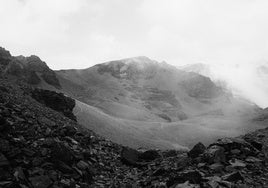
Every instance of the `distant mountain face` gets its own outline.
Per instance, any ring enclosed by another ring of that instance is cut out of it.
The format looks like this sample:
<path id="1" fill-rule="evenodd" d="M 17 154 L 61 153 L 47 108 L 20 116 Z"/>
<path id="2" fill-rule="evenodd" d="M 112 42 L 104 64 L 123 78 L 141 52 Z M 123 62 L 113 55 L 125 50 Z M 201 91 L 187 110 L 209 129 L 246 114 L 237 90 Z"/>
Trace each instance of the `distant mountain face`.
<path id="1" fill-rule="evenodd" d="M 187 119 L 187 118 L 217 110 L 224 114 L 229 112 L 230 106 L 234 106 L 241 102 L 234 98 L 229 94 L 225 92 L 207 77 L 191 72 L 182 71 L 173 66 L 163 63 L 159 63 L 146 57 L 135 57 L 126 59 L 108 62 L 96 65 L 90 68 L 82 70 L 72 70 L 58 71 L 57 73 L 62 85 L 66 92 L 71 94 L 75 97 L 86 103 L 97 107 L 109 114 L 122 118 L 137 120 L 153 121 L 157 120 L 168 121 L 177 121 Z M 80 86 L 80 91 L 74 90 L 70 91 L 70 83 Z M 135 115 L 142 111 L 143 117 Z M 129 109 L 132 109 L 131 114 L 127 114 Z"/>
<path id="2" fill-rule="evenodd" d="M 133 147 L 142 146 L 157 147 L 162 148 L 171 147 L 191 146 L 192 142 L 200 139 L 207 143 L 220 136 L 242 133 L 239 131 L 228 132 L 233 128 L 247 130 L 245 122 L 250 119 L 252 114 L 256 113 L 259 109 L 255 106 L 242 99 L 236 98 L 216 84 L 209 78 L 193 72 L 187 72 L 179 69 L 166 63 L 160 63 L 145 57 L 137 57 L 113 61 L 96 65 L 87 69 L 77 70 L 68 70 L 56 71 L 58 77 L 64 93 L 80 101 L 77 104 L 75 111 L 79 122 L 100 134 L 119 143 L 125 144 Z M 191 135 L 192 139 L 187 138 Z"/>
<path id="3" fill-rule="evenodd" d="M 58 71 L 57 73 L 63 87 L 66 91 L 74 95 L 86 103 L 100 108 L 107 113 L 122 118 L 137 120 L 153 121 L 157 120 L 168 121 L 177 121 L 186 119 L 191 116 L 200 114 L 206 111 L 220 110 L 223 101 L 227 101 L 232 98 L 229 94 L 225 93 L 208 78 L 195 73 L 189 73 L 181 71 L 174 67 L 165 63 L 159 63 L 148 58 L 143 57 L 132 58 L 109 62 L 97 65 L 88 69 L 80 70 L 72 70 Z M 68 91 L 70 87 L 69 83 L 80 85 L 81 91 Z M 142 117 L 135 115 L 140 112 L 144 113 Z M 130 107 L 132 114 L 127 114 Z"/>
<path id="4" fill-rule="evenodd" d="M 9 75 L 15 76 L 25 80 L 28 83 L 34 85 L 41 85 L 44 83 L 48 85 L 52 86 L 56 88 L 60 88 L 60 84 L 59 81 L 56 76 L 55 72 L 48 67 L 45 62 L 44 62 L 38 57 L 33 55 L 29 57 L 20 56 L 16 57 L 11 56 L 11 55 L 8 51 L 1 47 L 0 52 L 0 58 L 5 61 L 1 61 L 1 68 L 2 72 L 6 73 Z"/>

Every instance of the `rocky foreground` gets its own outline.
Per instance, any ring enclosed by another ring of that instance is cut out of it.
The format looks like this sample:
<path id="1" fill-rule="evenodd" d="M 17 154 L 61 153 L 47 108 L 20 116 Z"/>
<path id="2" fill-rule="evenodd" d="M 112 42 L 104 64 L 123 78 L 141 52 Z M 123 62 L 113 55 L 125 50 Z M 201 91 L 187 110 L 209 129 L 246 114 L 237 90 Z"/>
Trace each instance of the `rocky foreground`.
<path id="1" fill-rule="evenodd" d="M 238 138 L 227 138 L 221 139 L 207 147 L 199 143 L 187 153 L 176 151 L 161 151 L 151 150 L 142 152 L 121 146 L 113 143 L 95 134 L 89 130 L 85 130 L 77 124 L 74 117 L 70 113 L 70 108 L 73 104 L 72 99 L 56 93 L 42 90 L 35 90 L 23 83 L 2 77 L 0 81 L 0 187 L 7 188 L 55 188 L 120 187 L 156 187 L 193 188 L 204 187 L 208 188 L 235 187 L 268 187 L 268 170 L 267 166 L 268 150 L 268 129 L 261 130 Z M 54 103 L 59 100 L 62 108 L 57 108 Z"/>

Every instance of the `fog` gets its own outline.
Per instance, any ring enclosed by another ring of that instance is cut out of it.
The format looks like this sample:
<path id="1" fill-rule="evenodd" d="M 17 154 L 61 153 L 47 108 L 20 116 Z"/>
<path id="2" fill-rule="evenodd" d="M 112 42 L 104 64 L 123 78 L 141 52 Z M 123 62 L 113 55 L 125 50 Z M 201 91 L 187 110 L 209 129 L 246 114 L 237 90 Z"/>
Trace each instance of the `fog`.
<path id="1" fill-rule="evenodd" d="M 264 108 L 268 107 L 268 87 L 267 82 L 268 84 L 267 64 L 259 62 L 255 64 L 228 65 L 218 65 L 216 64 L 212 65 L 208 65 L 208 71 L 204 75 L 209 76 L 212 80 L 217 81 L 224 82 L 224 86 L 228 88 L 233 94 L 239 97 L 242 97 L 258 105 L 259 107 Z"/>

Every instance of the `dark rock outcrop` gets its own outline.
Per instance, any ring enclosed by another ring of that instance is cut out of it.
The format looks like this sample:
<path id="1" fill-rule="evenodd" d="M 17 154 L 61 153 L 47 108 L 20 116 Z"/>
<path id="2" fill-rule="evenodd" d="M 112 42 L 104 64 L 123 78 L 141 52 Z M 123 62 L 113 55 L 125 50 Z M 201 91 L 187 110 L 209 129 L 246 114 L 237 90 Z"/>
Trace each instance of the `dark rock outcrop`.
<path id="1" fill-rule="evenodd" d="M 200 154 L 205 153 L 203 152 L 207 149 L 206 148 L 203 144 L 199 142 L 199 143 L 194 146 L 188 153 L 189 157 L 194 158 L 198 157 Z"/>
<path id="2" fill-rule="evenodd" d="M 152 161 L 156 159 L 161 157 L 158 151 L 154 150 L 148 150 L 146 151 L 139 155 L 141 156 L 139 158 L 142 160 L 148 161 Z"/>
<path id="3" fill-rule="evenodd" d="M 75 100 L 65 96 L 61 93 L 57 93 L 53 91 L 46 90 L 40 89 L 34 89 L 32 92 L 32 97 L 41 103 L 57 111 L 61 112 L 67 117 L 75 121 L 76 121 L 76 118 L 72 112 L 72 111 L 75 106 Z"/>

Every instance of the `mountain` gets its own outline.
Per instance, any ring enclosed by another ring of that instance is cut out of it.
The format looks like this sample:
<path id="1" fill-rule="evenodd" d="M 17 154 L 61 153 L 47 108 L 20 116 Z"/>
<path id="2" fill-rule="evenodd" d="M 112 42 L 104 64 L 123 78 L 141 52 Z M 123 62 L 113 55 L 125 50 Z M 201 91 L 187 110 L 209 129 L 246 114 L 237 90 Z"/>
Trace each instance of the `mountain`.
<path id="1" fill-rule="evenodd" d="M 76 100 L 73 111 L 77 121 L 85 127 L 117 143 L 135 148 L 186 149 L 193 146 L 196 142 L 201 141 L 208 144 L 221 137 L 228 136 L 237 136 L 265 126 L 264 122 L 255 120 L 252 126 L 252 119 L 256 117 L 260 110 L 259 108 L 245 100 L 235 97 L 206 77 L 196 73 L 191 73 L 180 70 L 164 62 L 160 63 L 145 57 L 128 58 L 99 64 L 86 69 L 53 71 L 39 58 L 35 56 L 25 57 L 12 57 L 8 51 L 2 49 L 1 69 L 4 77 L 25 82 L 33 87 L 41 88 L 63 93 Z M 37 75 L 37 82 L 33 83 L 28 79 L 31 74 Z M 44 75 L 48 75 L 49 79 L 45 79 Z"/>
<path id="2" fill-rule="evenodd" d="M 153 121 L 157 120 L 173 122 L 182 120 L 202 114 L 217 110 L 225 114 L 229 113 L 227 109 L 239 100 L 234 98 L 228 93 L 224 92 L 221 88 L 217 86 L 208 78 L 195 73 L 190 73 L 179 70 L 172 66 L 165 63 L 160 63 L 145 57 L 131 58 L 99 64 L 87 69 L 81 70 L 69 70 L 57 71 L 57 75 L 61 81 L 63 89 L 67 93 L 69 93 L 83 102 L 101 109 L 106 113 L 121 118 L 126 119 L 148 121 Z M 70 91 L 70 82 L 81 87 L 79 92 L 75 89 Z M 130 115 L 131 109 L 135 110 Z M 66 80 L 70 81 L 65 84 Z"/>
<path id="3" fill-rule="evenodd" d="M 74 100 L 59 93 L 35 88 L 22 80 L 17 80 L 3 76 L 1 71 L 0 84 L 0 185 L 4 188 L 23 188 L 30 187 L 35 188 L 64 187 L 184 187 L 208 188 L 217 187 L 221 188 L 228 187 L 267 187 L 268 182 L 267 178 L 268 174 L 266 161 L 268 154 L 267 150 L 268 132 L 267 128 L 236 138 L 221 138 L 207 147 L 199 142 L 188 152 L 173 150 L 152 150 L 140 151 L 119 145 L 105 139 L 91 131 L 82 127 L 63 113 L 72 108 Z M 53 103 L 58 103 L 54 100 L 68 101 L 64 107 L 54 109 Z"/>
<path id="4" fill-rule="evenodd" d="M 230 135 L 237 136 L 250 130 L 252 130 L 265 126 L 261 123 L 253 126 L 250 123 L 251 119 L 260 109 L 256 106 L 243 99 L 235 97 L 206 77 L 199 74 L 180 70 L 164 62 L 160 63 L 145 57 L 136 57 L 102 63 L 86 69 L 74 70 L 67 70 L 55 71 L 62 87 L 62 91 L 68 95 L 78 100 L 76 108 L 74 110 L 78 120 L 85 126 L 106 137 L 118 143 L 124 144 L 136 148 L 140 147 L 151 148 L 184 148 L 193 146 L 198 139 L 208 144 L 220 137 Z"/>

